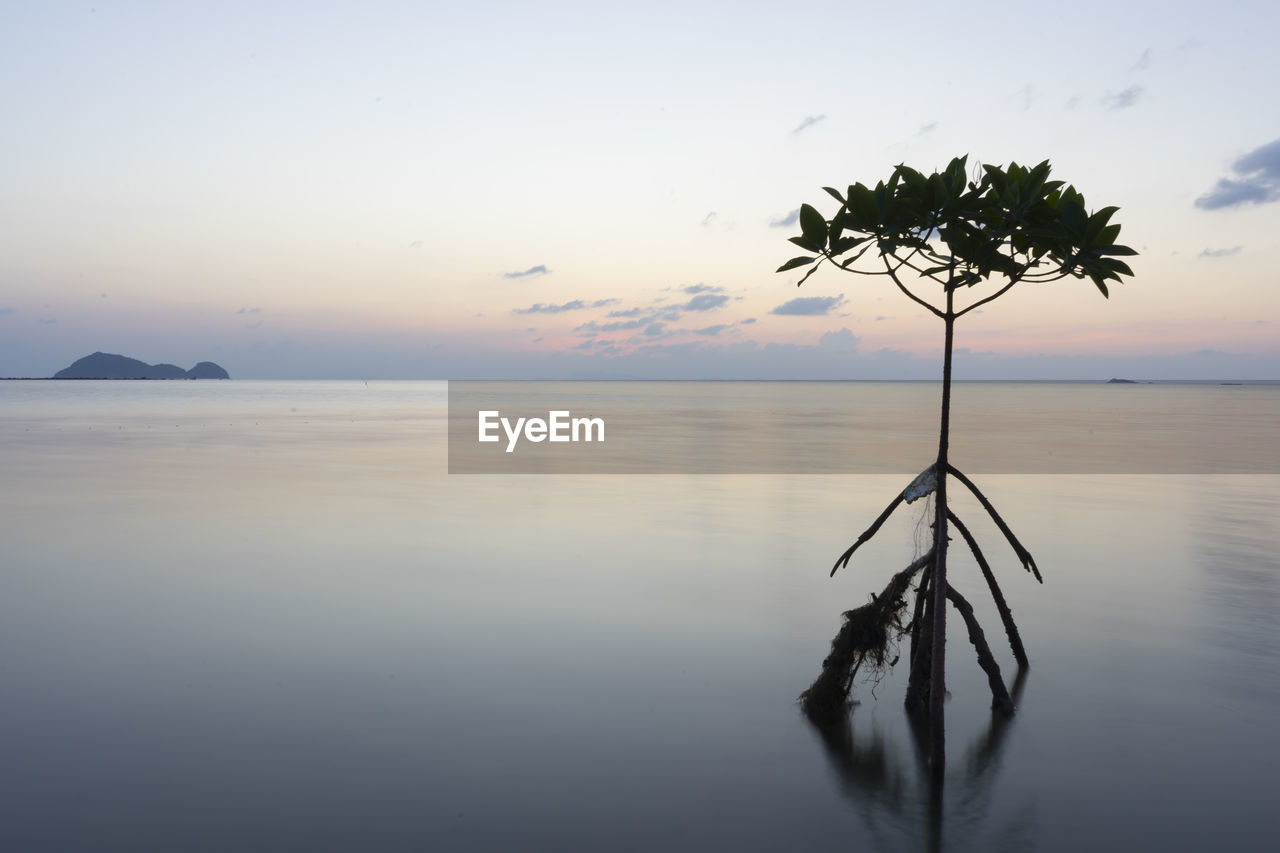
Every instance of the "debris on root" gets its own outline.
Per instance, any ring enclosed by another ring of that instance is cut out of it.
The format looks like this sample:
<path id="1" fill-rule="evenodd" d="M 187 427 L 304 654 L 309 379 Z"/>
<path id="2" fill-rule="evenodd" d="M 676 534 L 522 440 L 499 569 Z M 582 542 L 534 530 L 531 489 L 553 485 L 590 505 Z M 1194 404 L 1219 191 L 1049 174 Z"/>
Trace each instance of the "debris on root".
<path id="1" fill-rule="evenodd" d="M 881 674 L 896 662 L 897 641 L 911 629 L 902 619 L 907 609 L 907 595 L 912 578 L 933 558 L 931 551 L 892 577 L 879 595 L 873 594 L 871 602 L 843 614 L 843 622 L 831 645 L 831 652 L 824 661 L 822 671 L 812 685 L 799 696 L 803 712 L 816 723 L 825 724 L 837 719 L 848 710 L 853 679 L 860 670 L 869 675 Z"/>

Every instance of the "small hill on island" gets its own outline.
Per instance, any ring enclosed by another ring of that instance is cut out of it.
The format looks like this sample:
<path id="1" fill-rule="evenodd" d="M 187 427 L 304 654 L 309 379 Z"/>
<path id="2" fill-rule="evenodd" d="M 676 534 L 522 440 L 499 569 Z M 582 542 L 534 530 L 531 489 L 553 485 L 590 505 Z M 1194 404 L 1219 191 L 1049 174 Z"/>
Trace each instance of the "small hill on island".
<path id="1" fill-rule="evenodd" d="M 207 361 L 203 361 L 198 363 L 186 373 L 188 378 L 193 379 L 230 379 L 229 375 L 226 370 L 214 362 Z"/>
<path id="2" fill-rule="evenodd" d="M 230 379 L 229 374 L 216 363 L 206 361 L 199 363 L 189 371 L 174 365 L 165 363 L 149 365 L 139 360 L 120 355 L 97 352 L 76 361 L 68 367 L 56 373 L 53 378 L 58 379 Z"/>

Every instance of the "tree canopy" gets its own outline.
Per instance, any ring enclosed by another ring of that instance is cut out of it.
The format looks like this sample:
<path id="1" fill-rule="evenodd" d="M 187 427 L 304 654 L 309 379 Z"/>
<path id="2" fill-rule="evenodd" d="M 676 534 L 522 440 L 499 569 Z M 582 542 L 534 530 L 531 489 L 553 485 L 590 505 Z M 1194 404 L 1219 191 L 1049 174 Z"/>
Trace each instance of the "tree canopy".
<path id="1" fill-rule="evenodd" d="M 830 186 L 822 188 L 841 205 L 829 220 L 810 204 L 800 206 L 801 235 L 789 239 L 811 254 L 795 257 L 780 266 L 778 273 L 811 265 L 797 287 L 826 262 L 853 274 L 888 275 L 907 296 L 941 318 L 946 313 L 910 289 L 903 277 L 940 283 L 948 294 L 999 277 L 1004 283 L 1000 289 L 954 311 L 955 318 L 1000 296 L 1019 282 L 1046 282 L 1070 276 L 1090 279 L 1104 296 L 1109 296 L 1108 283 L 1134 273 L 1121 257 L 1138 253 L 1117 241 L 1122 226 L 1109 222 L 1119 208 L 1109 205 L 1089 214 L 1082 193 L 1061 181 L 1049 180 L 1051 169 L 1048 160 L 1029 168 L 1013 162 L 1006 168 L 983 164 L 980 175 L 970 180 L 966 156 L 953 159 L 946 169 L 928 175 L 899 164 L 887 182 L 881 181 L 873 188 L 856 182 L 843 194 Z"/>

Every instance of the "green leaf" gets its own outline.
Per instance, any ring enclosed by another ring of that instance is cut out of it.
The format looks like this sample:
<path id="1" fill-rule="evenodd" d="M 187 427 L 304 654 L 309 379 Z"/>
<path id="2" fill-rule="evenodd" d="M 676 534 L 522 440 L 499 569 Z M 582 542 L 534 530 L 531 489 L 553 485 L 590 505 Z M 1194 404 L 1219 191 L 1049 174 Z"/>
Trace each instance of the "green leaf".
<path id="1" fill-rule="evenodd" d="M 1083 238 L 1087 223 L 1087 219 L 1082 205 L 1076 201 L 1068 199 L 1064 196 L 1061 212 L 1063 223 L 1075 238 L 1079 239 Z"/>
<path id="2" fill-rule="evenodd" d="M 813 263 L 818 258 L 805 256 L 800 256 L 791 259 L 778 268 L 775 272 L 783 272 Z"/>
<path id="3" fill-rule="evenodd" d="M 797 236 L 788 238 L 790 242 L 808 251 L 815 252 L 821 252 L 825 246 L 822 241 L 813 241 L 804 236 Z"/>
<path id="4" fill-rule="evenodd" d="M 828 241 L 833 248 L 841 238 L 846 225 L 847 220 L 843 209 L 832 218 L 829 224 L 829 230 Z"/>
<path id="5" fill-rule="evenodd" d="M 1120 209 L 1114 206 L 1109 206 L 1096 211 L 1093 215 L 1089 217 L 1086 237 L 1091 242 L 1097 239 L 1112 215 Z"/>
<path id="6" fill-rule="evenodd" d="M 1133 256 L 1139 253 L 1130 247 L 1122 245 L 1104 245 L 1097 248 L 1097 252 L 1101 255 Z"/>
<path id="7" fill-rule="evenodd" d="M 831 247 L 831 254 L 834 256 L 842 254 L 871 239 L 870 237 L 843 237 L 833 240 Z"/>
<path id="8" fill-rule="evenodd" d="M 845 202 L 845 198 L 840 195 L 838 191 L 831 187 L 824 187 L 821 188 L 843 205 Z"/>
<path id="9" fill-rule="evenodd" d="M 850 212 L 854 218 L 854 230 L 867 231 L 873 231 L 878 223 L 875 195 L 868 187 L 859 183 L 850 187 L 849 196 L 849 204 Z"/>
<path id="10" fill-rule="evenodd" d="M 871 248 L 877 244 L 875 243 L 868 243 L 853 256 L 840 262 L 839 266 L 843 269 L 848 269 L 858 260 Z"/>
<path id="11" fill-rule="evenodd" d="M 899 165 L 895 171 L 895 176 L 900 176 L 902 180 L 911 191 L 917 194 L 921 192 L 927 184 L 927 179 L 918 171 L 904 165 Z"/>
<path id="12" fill-rule="evenodd" d="M 1112 258 L 1101 258 L 1099 261 L 1103 266 L 1112 271 L 1126 275 L 1133 276 L 1134 274 L 1131 268 L 1125 262 Z"/>
<path id="13" fill-rule="evenodd" d="M 927 200 L 931 208 L 941 208 L 945 203 L 948 197 L 948 190 L 943 175 L 936 173 L 930 176 Z"/>
<path id="14" fill-rule="evenodd" d="M 799 219 L 804 238 L 815 245 L 820 249 L 825 245 L 827 237 L 827 222 L 816 209 L 806 203 L 801 205 Z"/>

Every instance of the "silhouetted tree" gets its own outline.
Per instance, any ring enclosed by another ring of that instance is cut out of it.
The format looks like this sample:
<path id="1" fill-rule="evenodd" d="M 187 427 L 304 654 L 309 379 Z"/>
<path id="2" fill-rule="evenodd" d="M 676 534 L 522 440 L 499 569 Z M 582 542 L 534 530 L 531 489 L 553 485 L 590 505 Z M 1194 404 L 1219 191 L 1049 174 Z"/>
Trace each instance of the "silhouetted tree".
<path id="1" fill-rule="evenodd" d="M 948 505 L 947 482 L 952 478 L 973 493 L 1001 530 L 1025 568 L 1043 582 L 1033 558 L 981 491 L 948 460 L 948 447 L 954 329 L 957 319 L 1025 282 L 1049 282 L 1066 277 L 1087 278 L 1107 297 L 1108 283 L 1134 274 L 1121 258 L 1137 252 L 1117 243 L 1121 225 L 1109 223 L 1116 206 L 1087 212 L 1084 197 L 1073 187 L 1051 179 L 1048 161 L 1031 168 L 1012 163 L 1006 168 L 986 165 L 970 180 L 966 156 L 952 160 L 945 170 L 927 175 L 901 164 L 874 189 L 857 182 L 842 193 L 828 186 L 823 188 L 840 206 L 829 219 L 808 203 L 799 208 L 800 235 L 790 240 L 808 253 L 785 262 L 777 272 L 809 267 L 797 287 L 825 264 L 858 275 L 887 276 L 902 293 L 944 322 L 944 351 L 940 433 L 937 457 L 838 559 L 830 574 L 845 566 L 860 545 L 871 538 L 899 504 L 934 494 L 932 548 L 890 581 L 870 603 L 847 613 L 820 675 L 801 698 L 804 711 L 817 722 L 829 722 L 847 712 L 851 684 L 860 667 L 884 668 L 891 640 L 911 636 L 910 672 L 906 703 L 911 711 L 928 713 L 931 764 L 938 779 L 945 761 L 944 726 L 946 601 L 950 600 L 963 619 L 993 693 L 993 708 L 1012 716 L 1014 707 L 971 605 L 947 580 L 948 531 L 953 526 L 973 553 L 993 596 L 1019 668 L 1027 667 L 1027 658 L 1016 625 L 988 563 L 976 540 Z M 941 305 L 935 305 L 912 288 L 941 286 Z M 972 287 L 994 282 L 994 291 L 983 290 L 957 305 Z M 911 583 L 920 576 L 910 619 L 906 619 Z"/>

